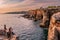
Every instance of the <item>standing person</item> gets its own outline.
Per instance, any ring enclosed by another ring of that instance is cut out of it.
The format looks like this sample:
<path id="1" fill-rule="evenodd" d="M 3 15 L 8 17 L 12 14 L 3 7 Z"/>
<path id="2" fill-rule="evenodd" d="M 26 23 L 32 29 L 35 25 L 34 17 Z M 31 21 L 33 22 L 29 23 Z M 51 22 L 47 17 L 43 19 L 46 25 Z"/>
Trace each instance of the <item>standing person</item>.
<path id="1" fill-rule="evenodd" d="M 7 29 L 5 24 L 4 27 L 4 33 L 3 33 L 6 37 L 7 35 Z"/>
<path id="2" fill-rule="evenodd" d="M 4 27 L 4 31 L 8 30 L 7 29 L 5 24 Z"/>

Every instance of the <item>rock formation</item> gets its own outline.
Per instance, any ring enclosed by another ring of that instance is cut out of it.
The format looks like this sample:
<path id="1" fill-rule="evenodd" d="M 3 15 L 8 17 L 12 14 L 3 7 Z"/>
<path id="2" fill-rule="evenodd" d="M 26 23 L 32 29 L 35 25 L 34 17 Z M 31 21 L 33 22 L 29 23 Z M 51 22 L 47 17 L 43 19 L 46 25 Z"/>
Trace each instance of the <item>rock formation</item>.
<path id="1" fill-rule="evenodd" d="M 60 32 L 60 12 L 57 13 L 53 15 L 52 15 L 49 27 L 48 36 L 48 40 L 60 40 L 60 34 L 59 36 Z"/>
<path id="2" fill-rule="evenodd" d="M 29 10 L 29 13 L 27 13 L 31 16 L 29 17 L 35 19 L 33 20 L 38 20 L 42 19 L 43 13 L 42 15 L 43 11 L 44 10 L 38 9 L 34 10 Z"/>
<path id="3" fill-rule="evenodd" d="M 50 8 L 46 9 L 45 9 L 43 14 L 42 12 L 43 16 L 43 19 L 41 23 L 40 22 L 40 27 L 48 28 L 50 24 L 50 20 L 52 15 L 58 12 L 57 10 L 59 9 L 48 9 Z"/>

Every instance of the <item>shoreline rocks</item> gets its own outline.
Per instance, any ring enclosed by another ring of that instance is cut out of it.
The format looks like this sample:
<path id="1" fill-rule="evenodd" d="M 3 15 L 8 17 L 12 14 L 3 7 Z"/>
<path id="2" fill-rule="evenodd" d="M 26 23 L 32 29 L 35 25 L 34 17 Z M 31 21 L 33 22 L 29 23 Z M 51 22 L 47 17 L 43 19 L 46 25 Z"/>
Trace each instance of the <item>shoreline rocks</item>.
<path id="1" fill-rule="evenodd" d="M 59 12 L 55 14 L 51 17 L 51 19 L 48 32 L 48 40 L 59 40 L 60 38 L 58 38 L 58 36 L 60 33 L 60 28 L 59 30 L 60 26 L 59 27 L 60 23 L 60 12 Z"/>

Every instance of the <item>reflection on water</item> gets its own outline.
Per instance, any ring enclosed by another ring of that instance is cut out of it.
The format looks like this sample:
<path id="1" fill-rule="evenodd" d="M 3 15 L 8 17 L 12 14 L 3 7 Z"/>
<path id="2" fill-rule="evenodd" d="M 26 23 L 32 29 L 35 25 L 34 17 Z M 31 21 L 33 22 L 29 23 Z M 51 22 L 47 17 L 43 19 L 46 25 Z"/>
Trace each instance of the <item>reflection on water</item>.
<path id="1" fill-rule="evenodd" d="M 34 21 L 26 19 L 22 17 L 18 18 L 21 14 L 0 14 L 0 29 L 3 29 L 3 25 L 6 24 L 7 26 L 7 28 L 12 27 L 14 32 L 15 32 L 18 37 L 19 35 L 19 40 L 44 40 L 44 37 L 43 34 L 44 36 L 43 32 L 43 28 L 41 28 L 38 26 L 38 22 L 35 23 Z"/>

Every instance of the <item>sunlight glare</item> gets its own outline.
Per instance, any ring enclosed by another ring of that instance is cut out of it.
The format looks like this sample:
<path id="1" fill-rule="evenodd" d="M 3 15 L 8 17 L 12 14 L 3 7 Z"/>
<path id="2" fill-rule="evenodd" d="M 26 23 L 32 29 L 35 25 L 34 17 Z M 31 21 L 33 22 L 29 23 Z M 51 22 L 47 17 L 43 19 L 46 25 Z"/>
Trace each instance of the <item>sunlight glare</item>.
<path id="1" fill-rule="evenodd" d="M 0 1 L 0 7 L 3 3 L 3 1 Z"/>

